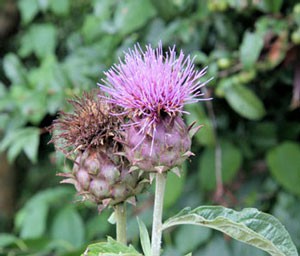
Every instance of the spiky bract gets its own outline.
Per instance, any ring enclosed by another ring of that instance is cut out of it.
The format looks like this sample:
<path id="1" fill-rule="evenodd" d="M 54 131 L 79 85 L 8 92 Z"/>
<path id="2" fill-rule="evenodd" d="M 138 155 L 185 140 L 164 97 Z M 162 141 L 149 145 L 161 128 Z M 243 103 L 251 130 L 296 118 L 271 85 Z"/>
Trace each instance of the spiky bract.
<path id="1" fill-rule="evenodd" d="M 96 203 L 100 211 L 107 206 L 111 206 L 127 201 L 131 203 L 135 203 L 135 196 L 141 193 L 147 185 L 147 181 L 143 175 L 140 176 L 140 172 L 129 172 L 129 165 L 122 163 L 116 164 L 117 157 L 110 158 L 106 151 L 105 147 L 101 146 L 96 148 L 87 150 L 83 153 L 78 154 L 72 173 L 60 173 L 59 175 L 66 178 L 61 183 L 69 183 L 74 185 L 79 195 L 81 195 L 83 199 Z"/>
<path id="2" fill-rule="evenodd" d="M 66 156 L 73 156 L 74 165 L 72 173 L 60 173 L 59 175 L 66 178 L 61 183 L 70 183 L 74 185 L 78 193 L 84 200 L 88 200 L 97 204 L 100 211 L 107 206 L 111 206 L 125 201 L 134 202 L 135 195 L 139 194 L 146 187 L 145 176 L 138 172 L 132 173 L 129 172 L 129 163 L 125 157 L 119 155 L 120 151 L 124 151 L 123 146 L 119 141 L 121 134 L 120 128 L 123 121 L 119 115 L 119 109 L 106 101 L 105 99 L 96 97 L 91 94 L 86 93 L 80 98 L 70 101 L 74 109 L 74 113 L 61 113 L 60 117 L 55 121 L 51 129 L 54 134 L 52 141 L 55 145 L 57 149 L 61 150 Z"/>
<path id="3" fill-rule="evenodd" d="M 172 118 L 168 117 L 161 120 L 155 127 L 155 136 L 149 134 L 145 136 L 139 132 L 137 127 L 131 126 L 127 128 L 126 137 L 126 144 L 125 149 L 126 155 L 130 162 L 141 169 L 151 172 L 158 172 L 162 173 L 182 164 L 191 154 L 190 150 L 191 144 L 191 138 L 190 140 L 188 129 L 180 116 Z"/>

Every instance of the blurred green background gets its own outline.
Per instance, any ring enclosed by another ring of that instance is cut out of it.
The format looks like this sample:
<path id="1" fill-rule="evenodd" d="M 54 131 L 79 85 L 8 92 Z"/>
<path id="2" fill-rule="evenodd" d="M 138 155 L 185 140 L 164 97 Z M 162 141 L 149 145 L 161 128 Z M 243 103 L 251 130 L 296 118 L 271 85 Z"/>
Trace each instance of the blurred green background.
<path id="1" fill-rule="evenodd" d="M 112 211 L 106 210 L 99 216 L 95 206 L 78 202 L 70 185 L 59 185 L 60 179 L 55 174 L 69 168 L 62 155 L 54 152 L 53 145 L 49 145 L 50 136 L 46 129 L 60 110 L 71 110 L 65 99 L 79 95 L 85 90 L 95 88 L 106 70 L 123 55 L 123 51 L 137 42 L 143 45 L 150 43 L 155 47 L 160 39 L 166 49 L 176 44 L 177 49 L 193 56 L 198 69 L 208 66 L 207 79 L 213 77 L 206 90 L 206 95 L 213 97 L 212 101 L 187 106 L 188 111 L 187 122 L 196 121 L 204 126 L 194 138 L 193 151 L 196 155 L 184 167 L 181 179 L 171 174 L 168 181 L 165 203 L 165 219 L 186 206 L 195 207 L 202 204 L 221 204 L 238 210 L 245 207 L 254 207 L 274 215 L 285 225 L 300 250 L 300 86 L 300 4 L 295 0 L 127 0 L 0 0 L 0 224 L 0 255 L 80 255 L 89 243 L 106 239 L 107 235 L 115 236 L 114 226 L 106 222 Z M 183 225 L 164 234 L 164 256 L 177 256 L 193 251 L 193 255 L 212 256 L 267 255 L 260 251 L 208 229 Z M 152 209 L 152 192 L 140 197 L 136 207 L 130 207 L 128 232 L 131 243 L 139 248 L 136 218 L 138 214 L 150 228 Z"/>

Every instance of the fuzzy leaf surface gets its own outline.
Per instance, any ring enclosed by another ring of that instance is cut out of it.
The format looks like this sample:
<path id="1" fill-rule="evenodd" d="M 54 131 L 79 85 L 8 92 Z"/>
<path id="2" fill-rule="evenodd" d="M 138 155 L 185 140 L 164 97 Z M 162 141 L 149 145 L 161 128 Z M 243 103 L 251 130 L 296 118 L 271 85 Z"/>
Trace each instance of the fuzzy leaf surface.
<path id="1" fill-rule="evenodd" d="M 107 242 L 101 242 L 89 245 L 85 252 L 80 256 L 131 256 L 141 256 L 143 255 L 136 251 L 132 245 L 127 246 L 116 241 L 110 237 L 109 236 Z"/>
<path id="2" fill-rule="evenodd" d="M 138 226 L 139 224 L 140 238 L 141 244 L 143 251 L 145 255 L 146 256 L 151 256 L 151 244 L 147 228 L 143 221 L 142 221 L 138 218 L 137 217 Z"/>
<path id="3" fill-rule="evenodd" d="M 298 256 L 297 250 L 292 241 L 290 236 L 285 228 L 276 218 L 271 215 L 261 212 L 254 208 L 246 208 L 241 211 L 237 211 L 220 206 L 202 206 L 192 210 L 188 208 L 184 209 L 176 215 L 166 221 L 163 225 L 163 230 L 176 225 L 185 224 L 190 224 L 203 226 L 218 230 L 239 241 L 252 245 L 265 251 L 274 256 Z"/>

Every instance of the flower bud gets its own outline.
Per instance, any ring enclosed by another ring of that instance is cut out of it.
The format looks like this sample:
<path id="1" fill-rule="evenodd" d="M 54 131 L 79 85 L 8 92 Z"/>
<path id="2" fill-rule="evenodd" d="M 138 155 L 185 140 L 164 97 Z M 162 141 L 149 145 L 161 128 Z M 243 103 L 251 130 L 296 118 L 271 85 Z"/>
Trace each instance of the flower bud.
<path id="1" fill-rule="evenodd" d="M 121 151 L 124 151 L 123 146 L 118 139 L 121 135 L 120 129 L 123 119 L 112 114 L 119 110 L 102 98 L 96 98 L 86 93 L 82 98 L 78 98 L 70 103 L 74 106 L 75 112 L 71 114 L 62 113 L 59 119 L 55 121 L 51 131 L 55 133 L 52 140 L 57 149 L 61 150 L 67 156 L 74 155 L 74 164 L 72 173 L 60 173 L 59 175 L 66 178 L 61 183 L 69 183 L 74 185 L 77 192 L 84 199 L 96 203 L 98 206 L 99 210 L 126 201 L 132 202 L 134 197 L 143 191 L 147 186 L 145 179 L 147 174 L 139 175 L 139 172 L 129 172 L 129 164 L 126 158 L 117 154 Z"/>
<path id="2" fill-rule="evenodd" d="M 173 118 L 169 117 L 161 120 L 155 127 L 155 131 L 145 136 L 139 132 L 140 128 L 135 126 L 130 126 L 127 130 L 125 148 L 126 155 L 129 161 L 142 170 L 150 172 L 164 172 L 182 164 L 187 159 L 189 155 L 191 145 L 191 141 L 188 130 L 183 120 L 180 116 Z"/>

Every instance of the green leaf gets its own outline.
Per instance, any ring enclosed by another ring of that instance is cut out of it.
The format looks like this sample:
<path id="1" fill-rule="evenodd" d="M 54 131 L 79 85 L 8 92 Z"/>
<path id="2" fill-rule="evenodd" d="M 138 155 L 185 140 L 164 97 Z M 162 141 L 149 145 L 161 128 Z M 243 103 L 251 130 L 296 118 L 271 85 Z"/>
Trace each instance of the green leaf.
<path id="1" fill-rule="evenodd" d="M 258 7 L 263 11 L 269 13 L 269 12 L 274 13 L 278 13 L 280 10 L 282 6 L 283 2 L 283 0 L 262 0 L 257 2 Z"/>
<path id="2" fill-rule="evenodd" d="M 87 15 L 87 16 L 83 25 L 82 30 L 82 34 L 85 41 L 89 43 L 94 41 L 98 38 L 102 38 L 100 37 L 104 34 L 102 26 L 100 26 L 102 20 L 101 17 L 100 17 L 93 15 Z M 111 29 L 113 29 L 112 27 Z"/>
<path id="3" fill-rule="evenodd" d="M 109 216 L 110 212 L 108 211 L 104 211 L 100 213 L 102 214 L 98 214 L 93 217 L 90 217 L 87 221 L 85 225 L 86 230 L 86 234 L 85 239 L 88 241 L 90 241 L 96 237 L 104 237 L 110 230 L 111 226 L 109 222 L 107 220 Z M 101 223 L 101 228 L 98 227 L 99 223 Z"/>
<path id="4" fill-rule="evenodd" d="M 47 113 L 47 109 L 45 107 L 47 104 L 47 99 L 45 90 L 42 90 L 42 88 L 38 88 L 38 90 L 33 90 L 20 85 L 13 85 L 10 91 L 10 95 L 12 100 L 15 104 L 19 113 L 23 117 L 25 117 L 28 121 L 34 125 L 38 125 Z M 41 86 L 41 83 L 36 84 L 40 86 Z"/>
<path id="5" fill-rule="evenodd" d="M 265 256 L 269 254 L 266 252 L 250 245 L 242 243 L 236 240 L 232 240 L 229 245 L 227 242 L 227 247 L 231 246 L 230 247 L 231 251 L 229 254 L 229 256 L 234 255 L 240 256 L 238 255 L 247 256 Z M 222 240 L 226 242 L 225 239 L 220 239 Z"/>
<path id="6" fill-rule="evenodd" d="M 66 241 L 68 242 L 76 248 L 78 248 L 83 245 L 85 233 L 83 221 L 78 213 L 73 207 L 67 206 L 58 212 L 54 219 L 51 229 L 52 238 L 58 240 Z"/>
<path id="7" fill-rule="evenodd" d="M 23 24 L 27 24 L 31 22 L 37 14 L 39 11 L 39 7 L 38 0 L 21 0 L 17 2 L 19 7 Z"/>
<path id="8" fill-rule="evenodd" d="M 176 12 L 176 10 L 172 4 L 172 0 L 158 1 L 160 0 L 150 0 L 151 2 L 158 12 L 159 15 L 165 19 L 168 19 L 172 17 Z"/>
<path id="9" fill-rule="evenodd" d="M 0 248 L 7 247 L 5 246 L 10 246 L 12 244 L 17 243 L 19 239 L 15 236 L 11 234 L 4 233 L 0 233 Z"/>
<path id="10" fill-rule="evenodd" d="M 278 182 L 281 185 L 290 192 L 300 196 L 300 147 L 299 143 L 289 142 L 286 141 L 269 151 L 267 155 L 267 163 L 270 169 L 271 173 L 275 178 Z"/>
<path id="11" fill-rule="evenodd" d="M 155 13 L 156 13 L 154 8 L 149 0 L 139 1 L 141 0 L 124 0 L 119 2 L 114 17 L 114 22 L 119 31 L 120 35 L 125 35 L 130 33 L 140 28 L 145 25 L 150 18 L 154 17 Z"/>
<path id="12" fill-rule="evenodd" d="M 186 5 L 186 1 L 180 1 L 166 0 L 162 1 L 158 0 L 150 0 L 157 10 L 160 16 L 167 20 L 171 19 L 173 17 L 179 12 L 179 8 L 177 8 L 181 6 L 176 6 L 176 4 Z"/>
<path id="13" fill-rule="evenodd" d="M 88 247 L 85 252 L 80 256 L 142 256 L 142 254 L 138 253 L 134 248 L 132 245 L 127 246 L 123 244 L 119 243 L 110 237 L 108 237 L 108 241 L 106 242 L 101 242 L 90 245 Z"/>
<path id="14" fill-rule="evenodd" d="M 138 227 L 139 225 L 140 236 L 140 240 L 143 251 L 145 256 L 151 256 L 151 244 L 147 228 L 143 221 L 141 221 L 137 216 Z"/>
<path id="15" fill-rule="evenodd" d="M 5 55 L 5 56 L 3 60 L 3 65 L 4 71 L 6 75 L 11 81 L 14 84 L 18 84 L 24 86 L 26 86 L 27 81 L 26 78 L 26 72 L 27 72 L 21 62 L 17 55 L 16 55 L 12 53 Z"/>
<path id="16" fill-rule="evenodd" d="M 258 120 L 262 118 L 266 113 L 263 103 L 254 93 L 254 92 L 249 89 L 243 85 L 236 84 L 232 83 L 226 83 L 226 86 L 224 86 L 224 91 L 226 100 L 233 110 L 234 110 L 239 114 L 244 117 L 251 120 Z"/>
<path id="17" fill-rule="evenodd" d="M 198 251 L 197 251 L 199 255 L 208 256 L 214 256 L 218 255 L 227 256 L 239 256 L 243 255 L 244 256 L 244 254 L 232 254 L 228 245 L 228 241 L 225 240 L 224 237 L 219 236 L 215 236 L 212 240 L 210 240 L 208 244 L 207 244 L 202 248 Z M 258 256 L 260 255 L 253 254 L 251 256 Z M 242 246 L 245 247 L 245 245 Z"/>
<path id="18" fill-rule="evenodd" d="M 47 113 L 47 103 L 49 104 L 48 100 L 52 100 L 52 97 L 47 98 L 47 96 L 44 91 L 36 91 L 30 90 L 29 92 L 28 90 L 24 96 L 23 103 L 22 105 L 19 104 L 21 111 L 33 125 L 39 125 L 39 124 L 43 119 Z M 36 97 L 36 93 L 38 93 L 40 97 Z"/>
<path id="19" fill-rule="evenodd" d="M 115 225 L 116 223 L 115 211 L 114 213 L 113 211 L 107 220 L 109 224 L 110 222 L 110 224 Z"/>
<path id="20" fill-rule="evenodd" d="M 7 89 L 5 85 L 0 81 L 0 98 L 3 98 L 7 93 Z"/>
<path id="21" fill-rule="evenodd" d="M 277 127 L 275 123 L 269 122 L 262 122 L 255 124 L 255 126 L 250 131 L 251 140 L 252 142 L 257 148 L 265 150 L 277 144 Z"/>
<path id="22" fill-rule="evenodd" d="M 36 200 L 26 205 L 26 208 L 18 213 L 18 218 L 20 219 L 16 220 L 20 223 L 20 237 L 24 239 L 32 239 L 37 238 L 43 235 L 46 230 L 46 224 L 49 207 L 47 203 L 43 201 L 39 200 Z"/>
<path id="23" fill-rule="evenodd" d="M 183 171 L 180 175 L 182 176 L 178 177 L 175 173 L 171 172 L 168 173 L 168 174 L 165 191 L 164 200 L 164 209 L 166 209 L 173 205 L 178 199 L 182 193 L 185 182 L 185 171 Z M 183 165 L 183 168 L 186 169 L 186 165 Z M 176 190 L 174 190 L 174 187 L 176 187 Z"/>
<path id="24" fill-rule="evenodd" d="M 261 249 L 273 256 L 298 256 L 297 250 L 291 239 L 291 238 L 284 226 L 273 216 L 259 211 L 253 208 L 246 208 L 241 211 L 237 211 L 220 206 L 202 206 L 193 210 L 186 208 L 173 217 L 167 220 L 163 225 L 163 230 L 176 225 L 189 224 L 198 225 L 218 230 L 237 240 L 251 245 Z"/>
<path id="25" fill-rule="evenodd" d="M 242 43 L 240 47 L 240 59 L 242 63 L 246 69 L 253 67 L 258 58 L 263 47 L 263 39 L 261 35 L 255 33 L 247 32 L 244 35 Z"/>
<path id="26" fill-rule="evenodd" d="M 65 16 L 69 14 L 70 6 L 70 0 L 62 0 L 64 1 L 58 0 L 52 0 L 50 1 L 49 2 L 49 7 L 52 12 L 57 15 L 61 16 Z"/>
<path id="27" fill-rule="evenodd" d="M 40 139 L 40 130 L 38 129 L 34 129 L 27 133 L 26 138 L 27 143 L 23 145 L 23 149 L 27 157 L 34 163 L 36 163 L 38 154 L 38 150 Z"/>
<path id="28" fill-rule="evenodd" d="M 212 230 L 207 228 L 198 227 L 191 225 L 184 225 L 179 227 L 177 233 L 176 231 L 175 239 L 175 243 L 176 247 L 181 254 L 182 255 L 191 251 L 193 251 L 203 244 L 208 241 L 212 233 Z M 188 238 L 188 243 L 184 243 L 181 241 L 186 241 L 187 236 Z"/>
<path id="29" fill-rule="evenodd" d="M 36 69 L 32 69 L 29 74 L 28 79 L 34 87 L 34 91 L 30 91 L 28 96 L 23 101 L 20 106 L 22 111 L 26 115 L 28 115 L 29 120 L 34 123 L 38 125 L 47 112 L 51 114 L 55 114 L 58 109 L 61 109 L 65 101 L 65 89 L 68 87 L 69 83 L 63 68 L 57 61 L 54 55 L 49 55 L 44 58 L 40 67 Z"/>
<path id="30" fill-rule="evenodd" d="M 276 199 L 276 203 L 274 206 L 272 213 L 281 220 L 286 227 L 290 234 L 293 239 L 294 242 L 298 249 L 299 247 L 300 249 L 300 225 L 295 225 L 295 223 L 298 223 L 300 218 L 300 209 L 299 198 L 291 194 L 289 194 L 285 192 L 280 192 L 277 197 Z"/>
<path id="31" fill-rule="evenodd" d="M 34 163 L 37 161 L 38 148 L 39 144 L 40 136 L 40 131 L 38 128 L 34 127 L 28 127 L 20 129 L 19 129 L 6 134 L 6 135 L 3 139 L 0 144 L 0 151 L 8 150 L 8 159 L 11 163 L 19 154 L 23 150 L 27 157 Z"/>
<path id="32" fill-rule="evenodd" d="M 93 5 L 94 9 L 94 14 L 96 17 L 100 17 L 107 20 L 109 19 L 112 13 L 113 9 L 114 5 L 115 7 L 115 2 L 110 0 L 103 0 L 101 1 L 94 1 Z"/>
<path id="33" fill-rule="evenodd" d="M 222 179 L 223 183 L 227 184 L 232 181 L 241 165 L 242 161 L 242 155 L 238 148 L 228 142 L 225 141 L 220 143 L 221 149 L 221 155 Z M 215 148 L 206 148 L 202 154 L 199 164 L 199 173 L 200 183 L 203 188 L 208 190 L 212 190 L 216 188 L 215 161 L 216 163 L 215 154 Z"/>
<path id="34" fill-rule="evenodd" d="M 15 220 L 15 224 L 16 228 L 20 231 L 21 238 L 31 239 L 39 237 L 43 235 L 46 230 L 46 225 L 49 207 L 54 203 L 63 200 L 66 196 L 70 197 L 73 193 L 73 191 L 66 188 L 58 187 L 51 189 L 45 190 L 41 192 L 30 198 L 30 199 L 26 204 L 17 214 Z"/>
<path id="35" fill-rule="evenodd" d="M 57 42 L 57 29 L 54 25 L 49 23 L 43 24 L 35 24 L 31 26 L 21 39 L 21 47 L 19 51 L 20 56 L 25 57 L 29 56 L 33 52 L 37 57 L 41 59 L 45 57 L 50 54 L 54 54 Z"/>

